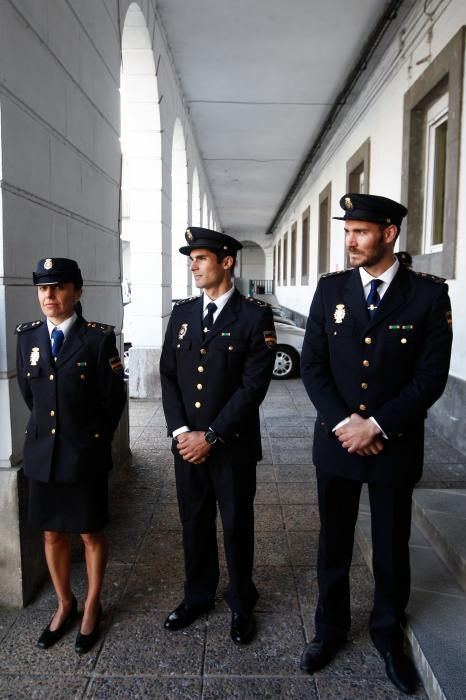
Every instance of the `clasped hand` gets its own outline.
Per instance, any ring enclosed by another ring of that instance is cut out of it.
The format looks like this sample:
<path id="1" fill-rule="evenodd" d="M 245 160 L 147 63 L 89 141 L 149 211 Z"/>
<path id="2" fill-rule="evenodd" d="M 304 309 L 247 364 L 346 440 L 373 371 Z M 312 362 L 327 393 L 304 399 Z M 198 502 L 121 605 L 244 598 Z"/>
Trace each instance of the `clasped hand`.
<path id="1" fill-rule="evenodd" d="M 190 463 L 199 464 L 205 462 L 211 449 L 211 445 L 206 440 L 204 431 L 192 431 L 181 433 L 177 438 L 177 448 L 182 458 Z"/>
<path id="2" fill-rule="evenodd" d="M 375 455 L 381 452 L 384 447 L 378 427 L 372 420 L 363 418 L 357 414 L 351 414 L 349 421 L 335 431 L 335 434 L 344 449 L 351 453 L 355 453 L 361 456 L 366 456 Z"/>

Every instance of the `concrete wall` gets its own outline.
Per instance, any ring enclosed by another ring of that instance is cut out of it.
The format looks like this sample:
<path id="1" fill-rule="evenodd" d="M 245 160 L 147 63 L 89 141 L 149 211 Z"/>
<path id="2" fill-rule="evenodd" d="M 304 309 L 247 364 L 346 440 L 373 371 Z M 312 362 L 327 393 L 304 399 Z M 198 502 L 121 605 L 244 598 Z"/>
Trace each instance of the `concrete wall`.
<path id="1" fill-rule="evenodd" d="M 407 91 L 466 22 L 466 4 L 461 0 L 443 0 L 430 7 L 431 17 L 424 10 L 424 2 L 419 0 L 399 25 L 383 55 L 367 68 L 342 118 L 332 129 L 319 157 L 279 221 L 273 236 L 274 246 L 289 231 L 294 220 L 298 222 L 297 279 L 300 280 L 301 252 L 301 217 L 306 208 L 310 206 L 310 231 L 311 245 L 309 286 L 276 286 L 276 296 L 282 305 L 306 316 L 318 278 L 317 269 L 319 194 L 330 182 L 332 190 L 331 215 L 340 215 L 339 199 L 346 191 L 346 163 L 366 140 L 370 138 L 370 181 L 367 191 L 400 200 L 402 183 L 403 135 L 403 116 L 404 98 Z M 454 324 L 454 339 L 449 389 L 446 395 L 435 407 L 430 424 L 459 446 L 464 448 L 464 403 L 466 372 L 466 323 L 463 312 L 463 301 L 466 294 L 466 200 L 460 195 L 458 205 L 455 276 L 448 281 L 452 301 Z M 331 221 L 330 271 L 345 268 L 345 255 L 342 221 Z M 466 171 L 466 111 L 463 103 L 459 185 L 459 192 L 463 193 Z M 466 94 L 463 84 L 463 102 Z"/>
<path id="2" fill-rule="evenodd" d="M 36 535 L 24 529 L 25 496 L 20 466 L 26 411 L 16 386 L 14 329 L 17 322 L 39 317 L 35 291 L 31 286 L 31 275 L 38 258 L 63 256 L 78 259 L 84 278 L 83 312 L 88 319 L 114 324 L 121 343 L 122 313 L 119 207 L 121 164 L 120 131 L 120 95 L 121 35 L 130 2 L 109 0 L 3 0 L 0 6 L 0 113 L 1 123 L 0 180 L 0 604 L 21 605 L 31 596 L 43 571 Z M 139 22 L 143 17 L 156 71 L 160 103 L 161 177 L 157 206 L 157 229 L 145 240 L 158 264 L 149 268 L 151 278 L 157 275 L 157 287 L 149 299 L 155 331 L 141 368 L 146 371 L 149 357 L 154 364 L 171 307 L 171 169 L 173 126 L 179 118 L 185 135 L 188 163 L 188 211 L 191 211 L 191 185 L 193 170 L 197 168 L 200 190 L 213 212 L 212 200 L 175 73 L 157 17 L 155 3 L 142 0 L 129 8 Z M 114 444 L 116 460 L 123 465 L 128 455 L 128 433 L 126 416 Z M 143 389 L 146 396 L 156 393 L 152 379 Z M 137 269 L 144 275 L 148 269 Z"/>

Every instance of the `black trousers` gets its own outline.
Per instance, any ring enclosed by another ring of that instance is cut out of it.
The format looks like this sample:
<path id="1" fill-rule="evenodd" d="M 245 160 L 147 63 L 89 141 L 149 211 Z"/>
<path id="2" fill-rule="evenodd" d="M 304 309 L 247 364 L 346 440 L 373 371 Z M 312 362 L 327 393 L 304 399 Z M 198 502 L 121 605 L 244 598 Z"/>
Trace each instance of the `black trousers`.
<path id="1" fill-rule="evenodd" d="M 411 522 L 412 485 L 394 486 L 368 483 L 370 503 L 372 543 L 373 553 L 372 560 L 375 590 L 372 612 L 370 618 L 370 634 L 376 648 L 383 653 L 399 646 L 403 639 L 401 626 L 410 592 L 409 542 Z M 317 567 L 319 598 L 315 616 L 316 634 L 318 639 L 335 640 L 345 638 L 350 628 L 350 595 L 349 576 L 362 482 L 323 474 L 321 470 L 317 470 L 319 508 L 321 523 Z"/>
<path id="2" fill-rule="evenodd" d="M 179 510 L 183 531 L 183 541 L 185 561 L 185 604 L 189 606 L 206 606 L 213 603 L 219 579 L 219 569 L 216 526 L 217 504 L 222 518 L 224 546 L 229 578 L 229 583 L 224 595 L 231 611 L 249 613 L 257 602 L 258 594 L 252 579 L 254 552 L 254 500 L 256 488 L 256 463 L 238 463 L 228 454 L 226 445 L 213 451 L 205 463 L 196 465 L 185 461 L 175 454 L 175 472 Z"/>

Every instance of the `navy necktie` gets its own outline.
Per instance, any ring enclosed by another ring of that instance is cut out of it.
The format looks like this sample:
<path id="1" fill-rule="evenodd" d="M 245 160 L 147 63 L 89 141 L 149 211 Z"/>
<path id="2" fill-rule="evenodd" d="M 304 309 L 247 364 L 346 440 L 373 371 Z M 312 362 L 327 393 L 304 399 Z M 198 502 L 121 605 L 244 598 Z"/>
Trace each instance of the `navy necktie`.
<path id="1" fill-rule="evenodd" d="M 217 309 L 215 302 L 211 302 L 206 306 L 207 314 L 203 320 L 203 325 L 204 333 L 207 333 L 211 328 L 214 322 L 214 313 Z"/>
<path id="2" fill-rule="evenodd" d="M 376 313 L 381 300 L 378 291 L 378 287 L 382 284 L 383 280 L 377 279 L 373 279 L 370 284 L 371 284 L 369 293 L 367 297 L 367 305 L 369 317 L 372 321 Z"/>
<path id="3" fill-rule="evenodd" d="M 53 328 L 51 336 L 52 346 L 52 356 L 56 359 L 58 355 L 64 339 L 64 335 L 63 331 L 57 328 Z"/>

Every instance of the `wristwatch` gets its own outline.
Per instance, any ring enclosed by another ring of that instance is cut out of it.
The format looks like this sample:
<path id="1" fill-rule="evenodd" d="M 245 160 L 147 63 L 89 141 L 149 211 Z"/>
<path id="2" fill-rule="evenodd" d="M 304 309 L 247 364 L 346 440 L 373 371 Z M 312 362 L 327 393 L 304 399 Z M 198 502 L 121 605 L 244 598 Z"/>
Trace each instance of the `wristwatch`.
<path id="1" fill-rule="evenodd" d="M 209 429 L 204 433 L 205 439 L 210 445 L 215 445 L 219 439 L 217 435 L 213 430 Z"/>

